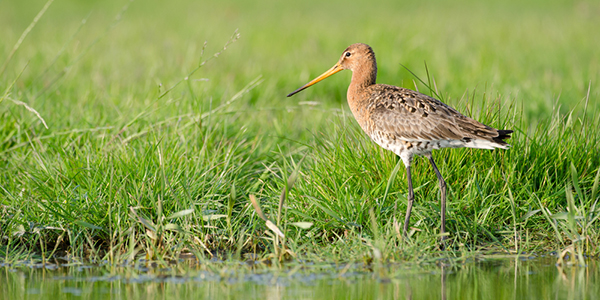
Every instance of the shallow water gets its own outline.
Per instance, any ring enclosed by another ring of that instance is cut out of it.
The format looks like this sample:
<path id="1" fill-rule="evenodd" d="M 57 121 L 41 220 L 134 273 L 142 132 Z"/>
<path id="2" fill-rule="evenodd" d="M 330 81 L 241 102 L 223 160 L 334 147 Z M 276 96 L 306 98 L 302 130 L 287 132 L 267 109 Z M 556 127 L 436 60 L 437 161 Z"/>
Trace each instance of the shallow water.
<path id="1" fill-rule="evenodd" d="M 597 259 L 589 259 L 586 267 L 556 267 L 556 258 L 502 258 L 494 257 L 461 263 L 455 262 L 448 264 L 435 263 L 414 265 L 408 264 L 389 265 L 374 271 L 359 264 L 346 265 L 324 264 L 289 265 L 281 269 L 257 265 L 213 263 L 194 267 L 179 265 L 164 269 L 147 267 L 141 264 L 135 267 L 95 266 L 71 264 L 66 266 L 20 263 L 0 267 L 0 299 L 144 299 L 149 298 L 172 299 L 600 299 L 600 277 Z"/>

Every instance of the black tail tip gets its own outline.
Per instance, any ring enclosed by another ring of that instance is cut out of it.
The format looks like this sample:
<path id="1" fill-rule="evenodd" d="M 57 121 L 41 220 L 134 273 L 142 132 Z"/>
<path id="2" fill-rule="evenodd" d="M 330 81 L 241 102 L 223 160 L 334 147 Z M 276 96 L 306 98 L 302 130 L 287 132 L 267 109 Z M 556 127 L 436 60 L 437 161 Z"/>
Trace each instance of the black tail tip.
<path id="1" fill-rule="evenodd" d="M 512 136 L 510 136 L 513 132 L 513 130 L 498 130 L 498 134 L 499 134 L 498 138 L 505 139 L 505 138 L 509 138 Z"/>
<path id="2" fill-rule="evenodd" d="M 498 130 L 498 136 L 494 138 L 494 142 L 495 141 L 501 144 L 505 144 L 506 142 L 503 140 L 511 138 L 511 134 L 513 133 L 513 130 Z"/>

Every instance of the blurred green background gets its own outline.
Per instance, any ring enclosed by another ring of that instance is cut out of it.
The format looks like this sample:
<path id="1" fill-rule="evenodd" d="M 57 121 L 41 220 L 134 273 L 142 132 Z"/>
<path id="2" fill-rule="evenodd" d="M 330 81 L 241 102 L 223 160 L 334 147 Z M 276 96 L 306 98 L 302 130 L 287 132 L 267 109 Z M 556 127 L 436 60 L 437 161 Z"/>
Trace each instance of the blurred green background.
<path id="1" fill-rule="evenodd" d="M 206 91 L 232 94 L 260 74 L 265 78 L 259 105 L 291 106 L 299 99 L 284 99 L 285 94 L 330 67 L 345 47 L 356 42 L 368 43 L 375 49 L 379 63 L 379 82 L 414 88 L 413 78 L 400 64 L 405 65 L 420 76 L 425 77 L 424 61 L 428 66 L 440 92 L 452 99 L 460 98 L 467 91 L 475 90 L 499 94 L 506 101 L 514 101 L 524 105 L 526 115 L 538 118 L 548 113 L 556 100 L 571 107 L 587 94 L 588 83 L 597 83 L 600 66 L 600 38 L 599 27 L 600 4 L 596 1 L 377 1 L 368 3 L 357 1 L 133 1 L 121 21 L 88 52 L 82 60 L 74 65 L 67 76 L 87 76 L 90 88 L 110 94 L 110 89 L 132 89 L 131 85 L 141 85 L 150 92 L 159 83 L 168 84 L 172 78 L 179 78 L 198 63 L 200 47 L 208 40 L 207 53 L 211 54 L 219 49 L 237 28 L 242 36 L 218 62 L 207 65 L 198 77 L 209 77 L 210 81 L 196 84 Z M 25 61 L 31 60 L 31 66 L 25 71 L 24 78 L 38 71 L 34 66 L 47 64 L 77 29 L 81 20 L 87 17 L 87 23 L 66 50 L 67 54 L 76 56 L 106 29 L 119 11 L 128 1 L 67 1 L 55 1 L 26 40 L 4 76 L 10 78 L 19 72 Z M 2 44 L 0 50 L 4 57 L 45 1 L 5 1 L 0 2 Z M 326 100 L 338 106 L 344 99 L 349 73 L 334 78 L 301 95 L 302 99 Z M 73 61 L 63 55 L 53 68 L 59 69 Z M 592 95 L 598 96 L 598 90 L 592 89 Z"/>

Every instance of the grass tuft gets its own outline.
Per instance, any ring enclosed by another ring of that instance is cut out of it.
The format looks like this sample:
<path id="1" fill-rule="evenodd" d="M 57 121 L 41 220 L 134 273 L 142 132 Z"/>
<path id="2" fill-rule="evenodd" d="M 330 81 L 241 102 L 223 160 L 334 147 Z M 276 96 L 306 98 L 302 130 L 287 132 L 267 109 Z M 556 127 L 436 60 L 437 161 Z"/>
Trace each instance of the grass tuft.
<path id="1" fill-rule="evenodd" d="M 441 257 L 456 259 L 492 252 L 512 253 L 558 251 L 562 260 L 583 264 L 582 258 L 599 255 L 598 192 L 600 173 L 600 117 L 598 113 L 598 40 L 581 33 L 598 26 L 598 18 L 586 17 L 566 3 L 546 3 L 542 14 L 536 5 L 513 1 L 489 6 L 462 4 L 458 7 L 410 5 L 403 19 L 394 18 L 396 4 L 348 7 L 348 13 L 332 19 L 316 18 L 332 4 L 317 2 L 249 6 L 241 1 L 206 3 L 183 1 L 168 7 L 153 0 L 144 3 L 111 1 L 73 5 L 48 1 L 41 12 L 19 2 L 0 2 L 0 29 L 13 48 L 0 43 L 0 56 L 7 58 L 0 70 L 0 250 L 0 257 L 9 262 L 26 258 L 83 260 L 131 263 L 143 258 L 167 263 L 191 254 L 201 261 L 225 259 L 264 261 L 275 265 L 291 260 L 323 262 L 361 262 L 374 269 L 386 262 L 434 263 Z M 446 251 L 439 251 L 439 192 L 436 177 L 427 161 L 417 157 L 413 172 L 415 199 L 408 240 L 402 240 L 399 219 L 406 208 L 406 179 L 398 158 L 372 143 L 357 125 L 344 102 L 349 75 L 339 75 L 304 92 L 297 101 L 284 98 L 289 91 L 336 60 L 337 52 L 358 39 L 373 46 L 379 58 L 379 82 L 414 88 L 437 96 L 466 114 L 495 128 L 514 130 L 510 150 L 453 149 L 433 153 L 448 186 Z M 298 26 L 300 18 L 313 25 Z"/>

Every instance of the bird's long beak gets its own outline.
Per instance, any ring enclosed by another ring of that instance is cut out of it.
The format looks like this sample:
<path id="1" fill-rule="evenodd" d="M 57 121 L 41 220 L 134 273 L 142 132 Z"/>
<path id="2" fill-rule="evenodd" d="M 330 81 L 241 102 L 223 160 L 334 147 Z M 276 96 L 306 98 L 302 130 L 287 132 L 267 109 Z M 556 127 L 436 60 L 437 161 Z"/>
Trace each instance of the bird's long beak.
<path id="1" fill-rule="evenodd" d="M 343 70 L 343 69 L 342 65 L 338 62 L 330 69 L 311 81 L 303 86 L 294 91 L 287 95 L 287 97 L 291 97 L 293 95 L 309 87 L 326 78 L 338 72 Z"/>

